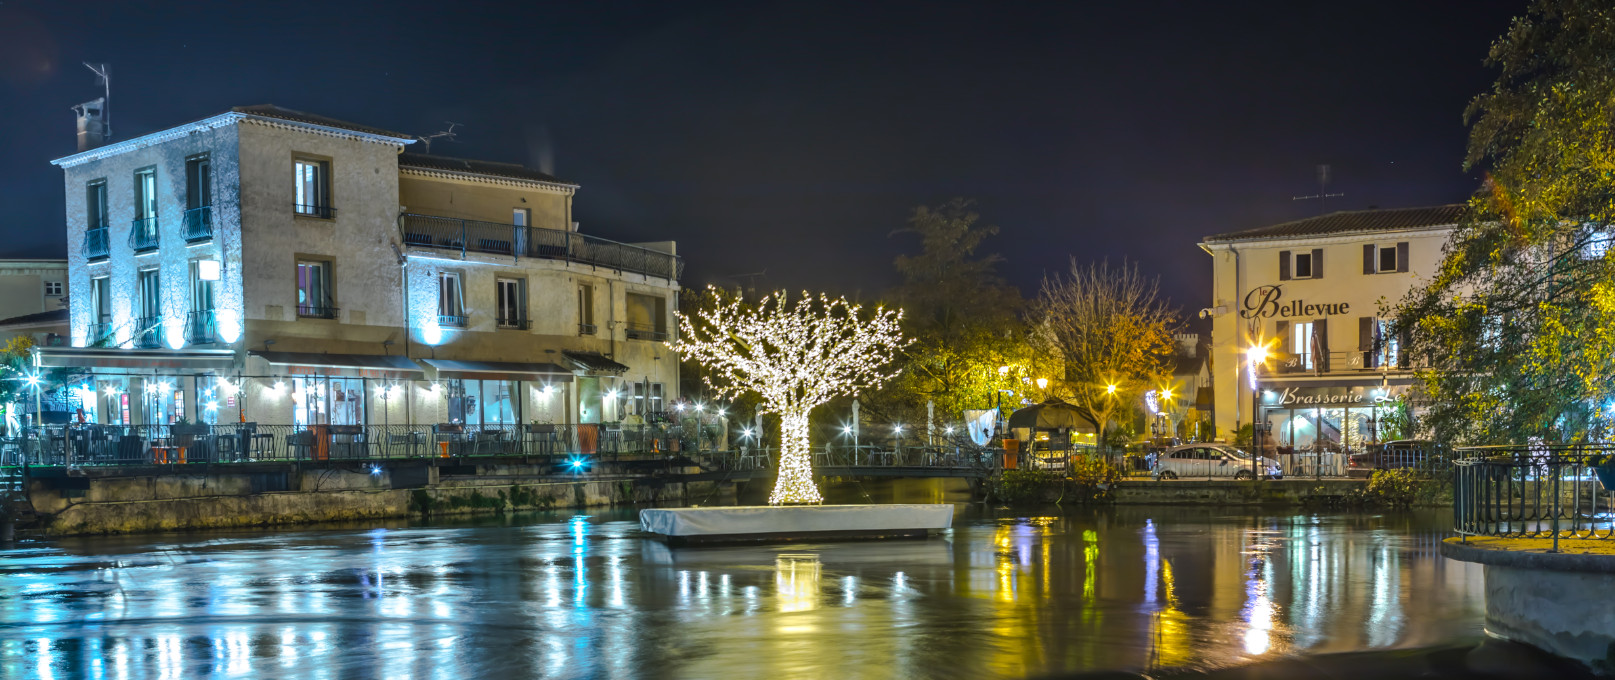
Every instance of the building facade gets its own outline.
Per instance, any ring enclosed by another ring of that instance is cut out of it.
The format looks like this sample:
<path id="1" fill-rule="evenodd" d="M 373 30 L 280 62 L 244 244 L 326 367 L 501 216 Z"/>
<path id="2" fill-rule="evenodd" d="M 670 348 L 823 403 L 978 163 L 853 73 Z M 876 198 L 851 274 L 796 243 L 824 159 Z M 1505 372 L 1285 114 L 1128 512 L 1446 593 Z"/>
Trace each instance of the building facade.
<path id="1" fill-rule="evenodd" d="M 1398 349 L 1401 343 L 1387 332 L 1388 310 L 1437 271 L 1443 248 L 1463 211 L 1461 204 L 1420 208 L 1339 212 L 1309 219 L 1206 237 L 1199 246 L 1213 257 L 1212 305 L 1200 313 L 1213 319 L 1211 366 L 1214 389 L 1213 415 L 1218 437 L 1230 438 L 1241 426 L 1254 422 L 1267 422 L 1279 446 L 1300 450 L 1353 451 L 1384 436 L 1383 420 L 1413 380 Z M 1266 348 L 1267 359 L 1252 371 L 1247 352 L 1253 346 Z"/>
<path id="2" fill-rule="evenodd" d="M 58 159 L 66 186 L 71 347 L 40 350 L 39 366 L 83 373 L 75 387 L 90 422 L 128 424 L 261 422 L 290 425 L 448 424 L 486 427 L 538 423 L 562 425 L 641 422 L 677 398 L 677 357 L 666 348 L 682 265 L 673 243 L 623 244 L 579 233 L 571 203 L 578 186 L 521 166 L 410 153 L 409 135 L 271 106 L 248 107 Z"/>
<path id="3" fill-rule="evenodd" d="M 65 344 L 68 336 L 67 301 L 68 262 L 63 259 L 14 259 L 0 261 L 0 347 L 17 337 L 28 336 L 35 345 L 45 346 Z"/>

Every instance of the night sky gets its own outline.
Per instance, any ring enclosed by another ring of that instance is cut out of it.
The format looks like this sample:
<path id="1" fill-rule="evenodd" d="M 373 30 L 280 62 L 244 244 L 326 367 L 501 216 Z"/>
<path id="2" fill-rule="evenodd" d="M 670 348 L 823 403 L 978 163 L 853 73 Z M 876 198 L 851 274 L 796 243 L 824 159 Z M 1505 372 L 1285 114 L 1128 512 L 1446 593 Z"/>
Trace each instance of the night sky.
<path id="1" fill-rule="evenodd" d="M 276 2 L 4 2 L 0 2 L 0 178 L 2 257 L 65 257 L 61 172 L 47 161 L 75 151 L 73 105 L 100 95 L 82 61 L 111 62 L 113 138 L 124 139 L 249 104 L 269 103 L 422 135 L 460 122 L 458 143 L 436 142 L 434 153 L 526 163 L 581 185 L 575 211 L 585 233 L 621 240 L 676 240 L 689 265 L 685 285 L 766 270 L 759 287 L 822 288 L 872 297 L 896 282 L 892 257 L 914 245 L 913 237 L 890 237 L 916 205 L 969 196 L 1002 232 L 988 247 L 1004 255 L 1009 279 L 1031 293 L 1044 272 L 1064 268 L 1067 258 L 1135 258 L 1187 312 L 1207 303 L 1211 261 L 1194 244 L 1204 235 L 1318 214 L 1320 206 L 1291 196 L 1317 193 L 1315 164 L 1334 166 L 1333 209 L 1424 205 L 1464 200 L 1478 180 L 1462 171 L 1464 105 L 1493 79 L 1482 59 L 1524 2 L 1112 3 L 672 3 Z"/>

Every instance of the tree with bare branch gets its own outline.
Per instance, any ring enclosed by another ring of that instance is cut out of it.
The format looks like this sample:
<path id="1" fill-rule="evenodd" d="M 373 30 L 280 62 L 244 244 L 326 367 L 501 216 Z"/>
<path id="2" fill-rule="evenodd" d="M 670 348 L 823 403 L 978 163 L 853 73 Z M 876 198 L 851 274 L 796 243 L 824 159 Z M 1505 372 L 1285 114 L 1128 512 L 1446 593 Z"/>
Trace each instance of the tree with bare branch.
<path id="1" fill-rule="evenodd" d="M 1136 396 L 1163 383 L 1170 375 L 1170 362 L 1174 349 L 1173 333 L 1178 324 L 1178 315 L 1160 295 L 1158 279 L 1142 275 L 1136 266 L 1125 263 L 1114 269 L 1106 262 L 1081 267 L 1073 257 L 1067 274 L 1046 277 L 1032 306 L 1029 322 L 1033 327 L 1033 339 L 1049 361 L 1062 367 L 1061 378 L 1054 381 L 1054 393 L 1085 411 L 1096 428 L 1098 441 L 1103 443 L 1108 422 L 1125 410 Z"/>

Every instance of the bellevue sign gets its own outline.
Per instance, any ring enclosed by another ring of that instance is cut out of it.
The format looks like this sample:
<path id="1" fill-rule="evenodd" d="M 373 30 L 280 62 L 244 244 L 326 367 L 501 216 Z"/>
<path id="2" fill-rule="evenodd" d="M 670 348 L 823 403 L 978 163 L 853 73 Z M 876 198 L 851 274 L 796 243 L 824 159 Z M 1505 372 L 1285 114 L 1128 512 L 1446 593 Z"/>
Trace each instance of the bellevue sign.
<path id="1" fill-rule="evenodd" d="M 1280 285 L 1265 285 L 1253 289 L 1244 296 L 1240 313 L 1241 318 L 1298 317 L 1312 317 L 1350 314 L 1350 303 L 1316 304 L 1307 303 L 1299 299 L 1286 303 L 1281 303 L 1282 291 Z"/>

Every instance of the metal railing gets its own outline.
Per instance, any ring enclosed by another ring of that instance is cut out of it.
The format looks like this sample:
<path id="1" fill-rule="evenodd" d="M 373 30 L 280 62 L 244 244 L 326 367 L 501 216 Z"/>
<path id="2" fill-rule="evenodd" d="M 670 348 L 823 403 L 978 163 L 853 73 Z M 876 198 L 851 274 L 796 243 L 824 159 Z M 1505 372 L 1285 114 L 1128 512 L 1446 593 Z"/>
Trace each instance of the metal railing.
<path id="1" fill-rule="evenodd" d="M 159 247 L 159 227 L 157 217 L 153 216 L 145 219 L 137 219 L 132 221 L 131 230 L 129 241 L 131 248 L 137 252 L 155 249 Z"/>
<path id="2" fill-rule="evenodd" d="M 139 317 L 136 322 L 137 331 L 134 339 L 136 347 L 145 349 L 161 347 L 163 338 L 162 334 L 163 328 L 162 317 L 158 316 Z"/>
<path id="3" fill-rule="evenodd" d="M 186 339 L 191 344 L 208 344 L 217 342 L 216 329 L 216 312 L 212 310 L 196 310 L 188 313 L 186 324 Z"/>
<path id="4" fill-rule="evenodd" d="M 579 323 L 579 335 L 595 335 L 597 331 L 597 326 L 593 324 L 585 324 Z"/>
<path id="5" fill-rule="evenodd" d="M 108 257 L 110 252 L 110 231 L 108 227 L 102 226 L 88 229 L 85 234 L 85 238 L 83 246 L 83 252 L 87 259 L 95 259 Z"/>
<path id="6" fill-rule="evenodd" d="M 295 214 L 302 216 L 311 217 L 322 219 L 334 219 L 337 211 L 332 206 L 323 205 L 297 204 L 293 204 Z"/>
<path id="7" fill-rule="evenodd" d="M 406 246 L 458 250 L 463 257 L 467 252 L 568 261 L 676 280 L 682 275 L 682 259 L 669 253 L 558 229 L 550 229 L 410 213 L 400 214 L 399 223 L 402 238 Z"/>
<path id="8" fill-rule="evenodd" d="M 451 315 L 439 314 L 437 317 L 437 322 L 439 326 L 454 327 L 465 327 L 468 322 L 468 317 L 464 315 Z"/>
<path id="9" fill-rule="evenodd" d="M 531 330 L 531 320 L 523 318 L 498 318 L 496 321 L 497 327 L 501 329 L 520 330 Z"/>
<path id="10" fill-rule="evenodd" d="M 336 307 L 328 305 L 298 305 L 296 309 L 298 317 L 312 318 L 335 319 L 338 311 Z"/>
<path id="11" fill-rule="evenodd" d="M 629 339 L 633 339 L 659 341 L 666 341 L 668 338 L 668 334 L 665 329 L 660 329 L 653 325 L 648 324 L 626 323 L 625 336 Z"/>
<path id="12" fill-rule="evenodd" d="M 113 333 L 114 327 L 111 322 L 100 322 L 88 324 L 87 329 L 86 344 L 90 346 L 95 346 L 103 340 L 109 337 Z"/>
<path id="13" fill-rule="evenodd" d="M 1615 525 L 1612 521 L 1610 485 L 1615 485 L 1615 445 L 1552 445 L 1484 447 L 1458 449 L 1454 463 L 1454 529 L 1461 536 L 1491 536 L 1517 538 L 1551 538 L 1554 552 L 1560 539 L 1615 539 Z"/>
<path id="14" fill-rule="evenodd" d="M 184 215 L 183 226 L 183 237 L 188 243 L 206 240 L 212 238 L 211 206 L 203 206 L 187 210 Z"/>

